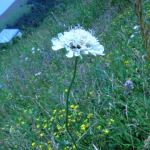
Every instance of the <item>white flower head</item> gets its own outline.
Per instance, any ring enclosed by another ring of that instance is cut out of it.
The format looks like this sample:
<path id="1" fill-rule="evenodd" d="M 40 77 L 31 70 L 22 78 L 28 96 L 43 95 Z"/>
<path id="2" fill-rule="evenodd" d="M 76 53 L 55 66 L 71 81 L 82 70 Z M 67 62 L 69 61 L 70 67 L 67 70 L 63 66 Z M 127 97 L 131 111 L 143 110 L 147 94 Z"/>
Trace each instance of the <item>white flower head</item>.
<path id="1" fill-rule="evenodd" d="M 41 75 L 41 72 L 39 72 L 34 75 L 37 76 Z"/>
<path id="2" fill-rule="evenodd" d="M 32 51 L 36 50 L 34 49 L 36 48 L 32 47 Z"/>
<path id="3" fill-rule="evenodd" d="M 28 59 L 28 57 L 26 57 L 25 60 L 26 62 Z"/>
<path id="4" fill-rule="evenodd" d="M 137 25 L 132 28 L 135 30 L 139 29 L 139 27 L 141 26 Z"/>
<path id="5" fill-rule="evenodd" d="M 129 37 L 133 38 L 135 35 L 133 34 Z"/>
<path id="6" fill-rule="evenodd" d="M 60 33 L 58 34 L 58 38 L 52 38 L 52 45 L 53 43 L 52 49 L 56 51 L 57 50 L 64 48 L 68 51 L 66 54 L 67 57 L 72 58 L 74 56 L 80 56 L 82 59 L 81 54 L 92 54 L 96 56 L 97 55 L 103 55 L 104 47 L 101 45 L 100 44 L 97 38 L 94 37 L 91 32 L 86 31 L 81 27 L 77 27 L 73 29 L 72 29 L 68 32 Z"/>

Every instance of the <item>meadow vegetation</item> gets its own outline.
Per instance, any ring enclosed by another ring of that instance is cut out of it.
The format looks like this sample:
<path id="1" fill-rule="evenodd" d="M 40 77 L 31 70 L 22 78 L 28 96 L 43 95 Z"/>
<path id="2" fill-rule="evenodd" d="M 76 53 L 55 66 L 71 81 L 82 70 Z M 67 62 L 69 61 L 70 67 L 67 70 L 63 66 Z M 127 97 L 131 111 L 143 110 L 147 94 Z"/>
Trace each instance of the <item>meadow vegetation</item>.
<path id="1" fill-rule="evenodd" d="M 78 149 L 83 150 L 128 150 L 141 150 L 150 149 L 150 90 L 150 62 L 148 60 L 144 42 L 139 25 L 139 21 L 134 11 L 134 1 L 101 0 L 75 0 L 71 3 L 67 0 L 50 11 L 39 27 L 25 34 L 22 39 L 18 39 L 6 48 L 0 51 L 0 76 L 1 74 L 0 83 L 3 87 L 0 91 L 0 150 L 26 150 L 34 149 L 39 150 L 67 150 L 76 149 L 66 131 L 65 124 L 65 103 L 67 90 L 73 75 L 75 58 L 70 59 L 65 56 L 66 50 L 61 50 L 56 52 L 52 50 L 52 46 L 51 39 L 61 32 L 67 31 L 71 25 L 73 27 L 79 24 L 87 30 L 91 29 L 95 31 L 95 36 L 105 48 L 105 56 L 101 56 L 83 55 L 83 59 L 78 61 L 76 78 L 69 99 L 69 128 L 76 142 Z M 147 0 L 143 0 L 143 17 L 147 25 L 150 20 L 150 4 Z"/>

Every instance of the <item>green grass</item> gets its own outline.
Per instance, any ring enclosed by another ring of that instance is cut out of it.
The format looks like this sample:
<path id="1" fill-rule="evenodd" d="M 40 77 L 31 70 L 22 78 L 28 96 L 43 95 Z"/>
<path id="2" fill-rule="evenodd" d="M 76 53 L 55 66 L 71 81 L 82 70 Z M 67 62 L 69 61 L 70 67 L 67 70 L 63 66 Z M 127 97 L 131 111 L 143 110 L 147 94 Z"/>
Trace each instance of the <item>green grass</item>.
<path id="1" fill-rule="evenodd" d="M 88 30 L 89 28 L 95 30 L 95 35 L 99 40 L 101 44 L 105 46 L 105 56 L 100 56 L 84 55 L 82 60 L 78 60 L 77 72 L 75 80 L 69 99 L 69 127 L 79 149 L 84 150 L 106 149 L 104 150 L 117 149 L 121 150 L 132 149 L 141 150 L 147 143 L 147 147 L 150 148 L 148 145 L 149 141 L 143 142 L 149 137 L 150 127 L 149 115 L 150 107 L 150 84 L 149 75 L 150 63 L 147 59 L 140 30 L 136 31 L 132 28 L 139 23 L 134 12 L 134 8 L 132 4 L 125 7 L 123 12 L 119 13 L 117 5 L 114 9 L 104 1 L 99 2 L 95 0 L 92 4 L 90 0 L 84 0 L 79 3 L 75 2 L 72 4 L 65 3 L 59 7 L 55 8 L 54 14 L 57 18 L 65 26 L 59 26 L 53 17 L 50 12 L 42 24 L 35 30 L 24 38 L 18 40 L 18 43 L 13 44 L 3 52 L 0 53 L 1 65 L 0 75 L 1 75 L 0 83 L 3 87 L 0 92 L 2 106 L 0 108 L 1 116 L 0 149 L 23 149 L 66 150 L 71 148 L 73 144 L 65 129 L 65 109 L 66 91 L 72 78 L 75 58 L 70 59 L 65 56 L 66 50 L 61 50 L 56 52 L 51 49 L 52 44 L 51 39 L 57 36 L 57 34 L 66 30 L 72 25 L 79 24 Z M 124 94 L 126 89 L 124 83 L 128 80 L 132 80 L 134 87 L 129 94 Z M 145 0 L 143 11 L 145 16 L 149 16 L 149 11 L 150 7 Z M 33 46 L 36 53 L 32 54 Z M 136 36 L 131 38 L 132 33 Z"/>

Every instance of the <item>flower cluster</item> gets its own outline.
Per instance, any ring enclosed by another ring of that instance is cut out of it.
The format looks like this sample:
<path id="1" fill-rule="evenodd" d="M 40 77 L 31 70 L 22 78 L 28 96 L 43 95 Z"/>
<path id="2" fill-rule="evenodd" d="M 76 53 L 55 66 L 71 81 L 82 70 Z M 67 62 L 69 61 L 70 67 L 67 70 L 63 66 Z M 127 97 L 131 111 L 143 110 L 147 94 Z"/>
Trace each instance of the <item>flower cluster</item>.
<path id="1" fill-rule="evenodd" d="M 58 34 L 58 38 L 52 38 L 52 40 L 51 40 L 53 44 L 52 49 L 54 50 L 58 50 L 64 48 L 68 51 L 66 54 L 67 57 L 72 58 L 74 56 L 80 56 L 82 59 L 81 54 L 92 54 L 96 56 L 97 55 L 103 55 L 104 48 L 103 46 L 99 44 L 98 39 L 96 38 L 92 35 L 92 31 L 90 32 L 86 31 L 81 27 L 77 27 L 73 29 L 72 29 L 68 32 L 60 33 Z"/>
<path id="2" fill-rule="evenodd" d="M 124 91 L 126 93 L 124 94 L 129 94 L 131 89 L 132 91 L 134 88 L 132 81 L 128 80 L 127 80 L 124 85 L 126 85 L 124 86 L 128 89 Z"/>

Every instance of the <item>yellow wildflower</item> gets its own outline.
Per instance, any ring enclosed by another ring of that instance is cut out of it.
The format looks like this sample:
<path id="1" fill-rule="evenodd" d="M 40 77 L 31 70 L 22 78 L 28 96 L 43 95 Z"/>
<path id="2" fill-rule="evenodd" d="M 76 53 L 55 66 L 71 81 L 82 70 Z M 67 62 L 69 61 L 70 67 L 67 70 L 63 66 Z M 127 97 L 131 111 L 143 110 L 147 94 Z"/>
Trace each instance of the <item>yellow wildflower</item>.
<path id="1" fill-rule="evenodd" d="M 68 89 L 65 89 L 64 92 L 67 93 L 68 91 Z"/>
<path id="2" fill-rule="evenodd" d="M 41 125 L 37 125 L 37 128 L 41 127 L 39 126 Z"/>
<path id="3" fill-rule="evenodd" d="M 90 95 L 93 95 L 93 92 L 90 92 Z"/>
<path id="4" fill-rule="evenodd" d="M 62 112 L 65 112 L 65 109 L 63 109 Z"/>
<path id="5" fill-rule="evenodd" d="M 83 121 L 86 122 L 89 120 L 87 119 L 85 120 Z"/>
<path id="6" fill-rule="evenodd" d="M 112 123 L 110 120 L 108 124 L 111 125 Z"/>
<path id="7" fill-rule="evenodd" d="M 46 125 L 45 123 L 44 128 L 47 128 L 47 124 Z"/>
<path id="8" fill-rule="evenodd" d="M 44 135 L 44 133 L 41 133 L 40 136 L 43 137 Z"/>
<path id="9" fill-rule="evenodd" d="M 56 132 L 52 135 L 56 136 L 58 134 Z"/>
<path id="10" fill-rule="evenodd" d="M 61 110 L 57 113 L 59 114 L 63 111 Z"/>
<path id="11" fill-rule="evenodd" d="M 26 111 L 28 110 L 24 110 L 24 113 L 28 112 Z"/>
<path id="12" fill-rule="evenodd" d="M 68 146 L 63 149 L 65 150 L 69 149 L 69 146 Z"/>
<path id="13" fill-rule="evenodd" d="M 57 129 L 60 130 L 63 128 L 59 125 L 57 125 Z"/>
<path id="14" fill-rule="evenodd" d="M 35 142 L 34 143 L 33 141 L 32 146 L 35 146 Z"/>
<path id="15" fill-rule="evenodd" d="M 104 131 L 105 134 L 108 134 L 109 132 L 108 128 L 107 130 L 106 128 Z"/>
<path id="16" fill-rule="evenodd" d="M 74 109 L 76 107 L 73 105 L 71 105 L 70 108 Z"/>
<path id="17" fill-rule="evenodd" d="M 77 109 L 79 106 L 79 105 L 77 105 L 73 107 L 75 108 L 73 109 Z"/>
<path id="18" fill-rule="evenodd" d="M 59 118 L 63 117 L 63 115 L 60 115 Z"/>
<path id="19" fill-rule="evenodd" d="M 89 123 L 88 122 L 85 126 L 87 129 L 89 127 Z"/>
<path id="20" fill-rule="evenodd" d="M 87 118 L 89 118 L 93 116 L 93 114 L 91 113 L 89 114 L 88 114 Z"/>
<path id="21" fill-rule="evenodd" d="M 116 121 L 112 119 L 111 120 L 110 118 L 109 125 L 110 125 Z"/>
<path id="22" fill-rule="evenodd" d="M 54 120 L 54 117 L 53 117 L 49 120 L 52 121 Z"/>
<path id="23" fill-rule="evenodd" d="M 74 119 L 72 120 L 70 121 L 72 122 L 76 122 L 76 120 Z"/>
<path id="24" fill-rule="evenodd" d="M 50 144 L 53 142 L 51 141 L 46 142 L 49 144 Z"/>
<path id="25" fill-rule="evenodd" d="M 41 119 L 38 118 L 35 120 L 39 121 Z"/>
<path id="26" fill-rule="evenodd" d="M 73 145 L 73 149 L 76 149 L 75 145 Z"/>
<path id="27" fill-rule="evenodd" d="M 23 120 L 21 119 L 23 118 L 18 118 L 19 121 Z"/>
<path id="28" fill-rule="evenodd" d="M 53 114 L 55 114 L 57 110 L 55 109 L 53 112 Z"/>
<path id="29" fill-rule="evenodd" d="M 126 61 L 122 64 L 126 65 L 129 64 L 129 61 Z"/>
<path id="30" fill-rule="evenodd" d="M 113 124 L 115 121 L 116 120 L 110 119 L 110 120 Z"/>
<path id="31" fill-rule="evenodd" d="M 47 149 L 48 150 L 52 150 L 52 148 L 48 146 Z"/>
<path id="32" fill-rule="evenodd" d="M 116 51 L 116 54 L 119 54 L 119 51 Z"/>
<path id="33" fill-rule="evenodd" d="M 83 125 L 85 124 L 81 125 L 81 130 L 84 131 L 85 129 L 85 125 Z"/>
<path id="34" fill-rule="evenodd" d="M 101 126 L 98 126 L 97 129 L 100 130 L 101 130 Z"/>

